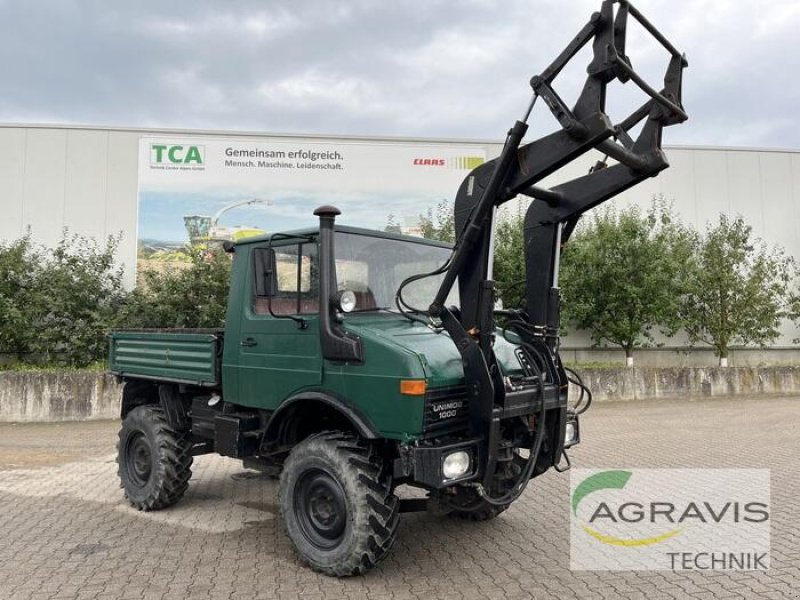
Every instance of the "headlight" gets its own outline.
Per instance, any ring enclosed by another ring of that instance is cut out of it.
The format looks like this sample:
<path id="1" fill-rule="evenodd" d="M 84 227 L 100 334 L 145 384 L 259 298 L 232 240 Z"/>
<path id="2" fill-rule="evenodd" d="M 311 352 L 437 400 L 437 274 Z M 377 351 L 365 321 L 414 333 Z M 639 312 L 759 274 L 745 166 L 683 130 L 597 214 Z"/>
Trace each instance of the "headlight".
<path id="1" fill-rule="evenodd" d="M 338 293 L 337 297 L 337 301 L 338 307 L 342 312 L 347 313 L 353 311 L 356 307 L 356 297 L 354 292 L 350 290 L 343 290 Z"/>
<path id="2" fill-rule="evenodd" d="M 578 425 L 577 421 L 568 421 L 565 426 L 564 447 L 567 448 L 579 442 L 579 432 Z"/>
<path id="3" fill-rule="evenodd" d="M 456 451 L 446 456 L 443 461 L 442 466 L 442 473 L 445 480 L 450 480 L 460 478 L 469 472 L 470 466 L 470 456 L 468 452 L 464 451 Z"/>

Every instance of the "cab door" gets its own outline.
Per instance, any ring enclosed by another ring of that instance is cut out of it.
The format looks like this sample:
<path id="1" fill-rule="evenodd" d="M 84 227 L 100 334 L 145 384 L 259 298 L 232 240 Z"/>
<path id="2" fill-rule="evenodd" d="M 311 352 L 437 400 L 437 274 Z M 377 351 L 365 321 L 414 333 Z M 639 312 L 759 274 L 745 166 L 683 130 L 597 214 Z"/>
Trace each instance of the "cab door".
<path id="1" fill-rule="evenodd" d="M 273 410 L 286 398 L 302 390 L 320 385 L 322 364 L 318 324 L 319 304 L 316 242 L 295 242 L 273 247 L 275 259 L 270 268 L 264 268 L 269 251 L 265 248 L 255 248 L 252 254 L 251 269 L 253 276 L 248 278 L 251 291 L 249 297 L 253 299 L 241 314 L 239 344 L 239 404 Z"/>

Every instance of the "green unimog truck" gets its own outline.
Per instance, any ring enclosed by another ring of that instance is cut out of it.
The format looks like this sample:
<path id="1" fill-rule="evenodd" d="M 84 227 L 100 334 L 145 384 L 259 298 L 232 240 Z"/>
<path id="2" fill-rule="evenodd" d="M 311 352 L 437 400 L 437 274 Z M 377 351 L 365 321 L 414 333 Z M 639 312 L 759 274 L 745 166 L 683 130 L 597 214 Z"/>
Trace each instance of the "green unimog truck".
<path id="1" fill-rule="evenodd" d="M 225 248 L 232 254 L 232 277 L 224 330 L 119 330 L 110 335 L 110 370 L 124 381 L 118 451 L 119 474 L 127 501 L 140 510 L 158 510 L 175 504 L 188 488 L 194 456 L 211 453 L 242 460 L 246 467 L 280 475 L 279 502 L 285 528 L 300 556 L 314 569 L 337 577 L 363 573 L 384 558 L 394 543 L 400 512 L 425 509 L 473 520 L 493 519 L 520 497 L 529 481 L 551 468 L 568 469 L 567 449 L 580 441 L 579 415 L 588 405 L 568 404 L 569 382 L 588 392 L 577 377 L 564 368 L 558 356 L 560 299 L 557 285 L 560 254 L 582 213 L 669 166 L 660 146 L 663 128 L 687 119 L 679 100 L 685 58 L 627 2 L 607 0 L 553 64 L 532 79 L 533 97 L 523 119 L 513 125 L 500 156 L 474 169 L 463 181 L 454 201 L 455 245 L 337 225 L 338 210 L 328 205 L 317 209 L 318 227 L 242 240 Z M 498 309 L 492 273 L 495 208 L 522 194 L 533 198 L 524 221 L 525 299 L 522 306 Z M 627 16 L 635 17 L 671 54 L 662 91 L 655 91 L 633 71 L 623 49 Z M 594 54 L 584 89 L 573 109 L 567 108 L 551 86 L 556 76 L 577 51 L 592 40 Z M 605 85 L 615 80 L 635 82 L 650 98 L 625 120 L 613 125 L 605 112 Z M 548 189 L 536 186 L 541 180 L 593 148 L 606 156 L 586 175 Z M 556 132 L 522 145 L 533 104 L 541 96 L 562 127 Z M 425 489 L 426 498 L 398 499 L 396 489 L 403 484 Z M 642 124 L 635 141 L 628 132 Z"/>

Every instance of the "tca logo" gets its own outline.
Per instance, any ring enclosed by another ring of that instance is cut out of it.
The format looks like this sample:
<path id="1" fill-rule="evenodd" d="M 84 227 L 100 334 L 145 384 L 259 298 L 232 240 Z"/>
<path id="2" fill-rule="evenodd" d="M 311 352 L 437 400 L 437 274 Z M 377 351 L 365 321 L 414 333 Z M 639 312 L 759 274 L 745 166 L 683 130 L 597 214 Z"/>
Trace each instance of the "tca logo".
<path id="1" fill-rule="evenodd" d="M 191 146 L 158 144 L 151 144 L 150 149 L 150 163 L 162 163 L 167 162 L 175 164 L 189 164 L 202 165 L 204 162 L 204 146 Z"/>

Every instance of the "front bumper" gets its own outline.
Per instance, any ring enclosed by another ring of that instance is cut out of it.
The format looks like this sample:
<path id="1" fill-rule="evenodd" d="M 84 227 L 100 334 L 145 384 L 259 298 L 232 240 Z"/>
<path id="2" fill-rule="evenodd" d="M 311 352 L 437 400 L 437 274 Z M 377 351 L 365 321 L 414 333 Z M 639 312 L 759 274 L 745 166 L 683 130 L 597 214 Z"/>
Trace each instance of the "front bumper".
<path id="1" fill-rule="evenodd" d="M 477 475 L 479 440 L 468 440 L 441 445 L 408 447 L 401 453 L 401 457 L 395 460 L 394 467 L 394 478 L 409 478 L 414 482 L 426 487 L 437 489 L 464 482 L 474 479 Z M 469 467 L 465 473 L 457 477 L 447 478 L 444 473 L 444 462 L 447 457 L 455 452 L 466 452 L 469 456 Z"/>
<path id="2" fill-rule="evenodd" d="M 485 468 L 486 457 L 481 455 L 481 450 L 486 451 L 485 438 L 479 438 L 453 440 L 454 436 L 445 442 L 440 438 L 429 438 L 418 445 L 401 446 L 399 458 L 395 459 L 393 469 L 395 478 L 430 489 L 441 489 L 453 485 L 483 478 L 482 468 Z M 543 449 L 539 459 L 545 470 L 560 460 L 563 450 L 577 445 L 580 441 L 579 415 L 565 409 L 561 401 L 551 397 L 545 399 L 545 406 L 548 413 L 546 431 L 549 441 L 545 443 L 546 451 Z M 541 401 L 531 402 L 530 397 L 520 396 L 521 402 L 508 405 L 503 412 L 504 418 L 535 415 L 541 406 Z M 470 457 L 468 470 L 457 477 L 445 477 L 444 466 L 447 457 L 456 452 L 466 452 Z"/>

